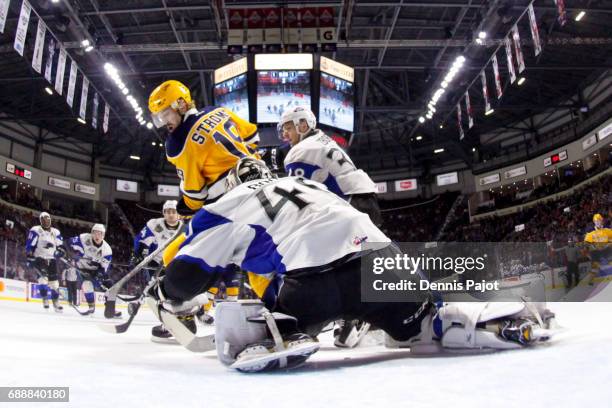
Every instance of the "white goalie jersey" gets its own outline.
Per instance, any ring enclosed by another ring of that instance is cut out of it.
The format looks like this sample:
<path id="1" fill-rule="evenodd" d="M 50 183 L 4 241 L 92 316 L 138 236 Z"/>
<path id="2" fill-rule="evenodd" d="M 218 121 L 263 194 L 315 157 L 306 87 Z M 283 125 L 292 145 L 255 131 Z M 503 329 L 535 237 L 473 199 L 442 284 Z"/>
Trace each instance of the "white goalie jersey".
<path id="1" fill-rule="evenodd" d="M 208 273 L 227 271 L 233 265 L 238 265 L 244 270 L 261 275 L 267 275 L 273 272 L 281 274 L 291 271 L 323 267 L 348 255 L 360 252 L 362 242 L 386 242 L 390 241 L 370 220 L 367 215 L 356 210 L 344 200 L 327 190 L 324 185 L 312 181 L 294 177 L 278 179 L 261 179 L 241 184 L 220 198 L 217 202 L 204 206 L 190 222 L 186 239 L 174 259 L 181 259 Z"/>
<path id="2" fill-rule="evenodd" d="M 375 193 L 376 185 L 364 171 L 357 168 L 345 152 L 339 147 L 337 143 L 320 130 L 316 130 L 314 134 L 305 138 L 291 149 L 284 160 L 285 169 L 288 175 L 307 178 L 325 184 L 329 190 L 344 198 L 349 195 Z"/>
<path id="3" fill-rule="evenodd" d="M 112 250 L 109 244 L 104 239 L 98 247 L 94 242 L 90 233 L 84 233 L 72 238 L 70 242 L 71 247 L 77 256 L 76 262 L 77 264 L 77 268 L 84 271 L 101 269 L 105 272 L 107 272 L 110 266 L 112 259 Z"/>

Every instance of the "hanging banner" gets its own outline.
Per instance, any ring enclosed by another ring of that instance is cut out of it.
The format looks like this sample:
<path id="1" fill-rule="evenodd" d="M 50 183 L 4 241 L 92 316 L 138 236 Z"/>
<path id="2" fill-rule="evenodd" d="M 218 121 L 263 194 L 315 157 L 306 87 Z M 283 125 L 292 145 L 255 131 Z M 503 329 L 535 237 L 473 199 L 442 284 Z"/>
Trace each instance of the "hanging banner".
<path id="1" fill-rule="evenodd" d="M 280 45 L 281 41 L 281 10 L 278 8 L 267 8 L 263 9 L 265 20 L 265 41 L 266 45 Z"/>
<path id="2" fill-rule="evenodd" d="M 538 28 L 533 6 L 533 3 L 528 6 L 528 12 L 530 23 L 531 32 L 534 44 L 534 48 L 535 56 L 538 56 L 542 51 Z"/>
<path id="3" fill-rule="evenodd" d="M 484 69 L 482 72 L 481 70 L 481 78 L 483 94 L 483 98 L 485 103 L 485 113 L 491 110 L 491 106 L 490 104 L 488 92 L 486 74 Z"/>
<path id="4" fill-rule="evenodd" d="M 297 45 L 299 42 L 299 21 L 298 16 L 299 12 L 299 8 L 295 7 L 289 7 L 284 9 L 283 18 L 283 43 L 285 46 L 290 44 L 293 45 Z"/>
<path id="5" fill-rule="evenodd" d="M 567 16 L 565 4 L 564 0 L 555 0 L 556 6 L 557 4 L 558 14 L 558 20 L 560 25 L 563 26 L 566 24 L 567 20 Z"/>
<path id="6" fill-rule="evenodd" d="M 495 54 L 494 54 L 492 58 L 492 64 L 493 70 L 496 89 L 497 95 L 498 100 L 502 97 L 503 93 L 502 85 L 499 70 L 497 58 Z"/>
<path id="7" fill-rule="evenodd" d="M 10 0 L 0 0 L 0 33 L 4 32 L 5 25 L 7 18 L 8 11 L 10 3 Z"/>
<path id="8" fill-rule="evenodd" d="M 75 87 L 77 76 L 77 65 L 76 63 L 73 59 L 71 62 L 69 77 L 69 83 L 66 98 L 68 104 L 72 109 L 73 105 Z"/>
<path id="9" fill-rule="evenodd" d="M 525 68 L 525 65 L 521 47 L 519 31 L 517 26 L 512 27 L 512 34 L 517 62 L 518 68 L 518 73 L 522 73 Z"/>
<path id="10" fill-rule="evenodd" d="M 21 57 L 24 53 L 24 48 L 28 27 L 29 22 L 32 9 L 31 6 L 27 0 L 23 0 L 18 22 L 14 43 L 14 49 L 18 52 Z"/>
<path id="11" fill-rule="evenodd" d="M 464 137 L 465 136 L 462 125 L 462 121 L 461 104 L 458 104 L 457 107 L 457 117 L 460 139 L 461 141 Z"/>
<path id="12" fill-rule="evenodd" d="M 51 84 L 52 82 L 52 69 L 53 61 L 55 53 L 55 41 L 52 39 L 49 40 L 48 49 L 48 54 L 46 62 L 44 77 Z"/>
<path id="13" fill-rule="evenodd" d="M 92 121 L 92 127 L 97 130 L 98 110 L 99 102 L 98 97 L 98 93 L 96 92 L 94 93 L 93 102 Z"/>
<path id="14" fill-rule="evenodd" d="M 512 56 L 511 43 L 510 38 L 506 37 L 504 40 L 505 48 L 507 59 L 508 70 L 510 77 L 510 82 L 513 83 L 516 79 L 516 75 Z"/>
<path id="15" fill-rule="evenodd" d="M 104 133 L 107 133 L 108 132 L 109 114 L 109 107 L 108 103 L 105 103 L 104 115 L 103 120 L 103 129 Z"/>
<path id="16" fill-rule="evenodd" d="M 316 44 L 318 40 L 317 36 L 317 32 L 318 10 L 316 7 L 309 7 L 305 8 L 301 8 L 300 11 L 301 33 L 301 42 L 304 44 Z"/>
<path id="17" fill-rule="evenodd" d="M 263 41 L 264 33 L 264 9 L 253 8 L 255 9 L 247 9 L 247 28 L 246 32 L 248 45 L 262 45 L 264 40 Z"/>
<path id="18" fill-rule="evenodd" d="M 472 128 L 474 124 L 473 115 L 470 98 L 469 91 L 470 90 L 466 91 L 465 96 L 466 110 L 468 118 L 468 129 Z"/>
<path id="19" fill-rule="evenodd" d="M 65 68 L 67 54 L 64 48 L 60 48 L 59 55 L 58 63 L 56 73 L 55 84 L 55 88 L 59 95 L 63 95 L 63 84 L 64 80 Z"/>
<path id="20" fill-rule="evenodd" d="M 37 73 L 41 73 L 42 59 L 45 41 L 46 27 L 42 19 L 38 19 L 38 24 L 36 36 L 34 52 L 32 60 L 32 67 Z"/>
<path id="21" fill-rule="evenodd" d="M 228 48 L 236 47 L 236 51 L 241 52 L 244 39 L 244 22 L 245 20 L 244 15 L 246 10 L 242 9 L 230 9 L 227 16 L 228 20 Z"/>
<path id="22" fill-rule="evenodd" d="M 87 101 L 88 93 L 89 81 L 84 75 L 83 77 L 83 81 L 81 97 L 80 104 L 80 109 L 79 116 L 84 120 L 86 119 L 86 115 Z"/>

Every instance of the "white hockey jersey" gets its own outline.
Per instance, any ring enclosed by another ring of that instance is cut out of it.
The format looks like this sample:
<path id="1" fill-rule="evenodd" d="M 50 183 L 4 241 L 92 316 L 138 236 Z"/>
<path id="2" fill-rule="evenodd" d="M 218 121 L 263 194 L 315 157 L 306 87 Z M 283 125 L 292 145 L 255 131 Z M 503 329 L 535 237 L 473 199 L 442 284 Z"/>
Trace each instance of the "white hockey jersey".
<path id="1" fill-rule="evenodd" d="M 373 193 L 377 192 L 375 184 L 363 170 L 357 168 L 345 152 L 339 147 L 337 143 L 320 130 L 316 130 L 314 134 L 306 137 L 299 143 L 291 148 L 284 161 L 285 169 L 288 175 L 307 178 L 325 184 L 329 190 L 344 198 L 349 195 Z"/>
<path id="2" fill-rule="evenodd" d="M 174 236 L 180 223 L 179 223 L 173 228 L 168 226 L 163 218 L 156 218 L 148 221 L 141 231 L 134 239 L 134 253 L 141 253 L 146 256 L 146 254 L 150 253 L 157 249 L 159 246 L 164 244 Z M 159 264 L 162 264 L 162 253 L 159 253 L 153 260 Z"/>
<path id="3" fill-rule="evenodd" d="M 48 230 L 45 230 L 41 225 L 32 227 L 29 231 L 26 243 L 26 253 L 31 254 L 35 257 L 46 259 L 53 259 L 57 247 L 63 244 L 63 239 L 58 229 L 52 227 Z"/>
<path id="4" fill-rule="evenodd" d="M 252 181 L 238 186 L 223 196 L 216 202 L 205 206 L 194 216 L 189 225 L 186 238 L 174 259 L 181 259 L 193 265 L 204 273 L 226 272 L 235 264 L 245 270 L 266 277 L 273 273 L 281 274 L 306 268 L 323 267 L 350 254 L 356 254 L 361 251 L 361 244 L 365 242 L 391 242 L 372 222 L 367 215 L 356 210 L 344 200 L 327 190 L 324 185 L 292 176 L 279 179 Z"/>
<path id="5" fill-rule="evenodd" d="M 74 237 L 70 241 L 71 248 L 76 254 L 77 267 L 81 270 L 97 270 L 99 264 L 105 273 L 108 271 L 112 260 L 112 250 L 109 244 L 104 239 L 98 247 L 94 242 L 90 233 L 84 233 Z"/>

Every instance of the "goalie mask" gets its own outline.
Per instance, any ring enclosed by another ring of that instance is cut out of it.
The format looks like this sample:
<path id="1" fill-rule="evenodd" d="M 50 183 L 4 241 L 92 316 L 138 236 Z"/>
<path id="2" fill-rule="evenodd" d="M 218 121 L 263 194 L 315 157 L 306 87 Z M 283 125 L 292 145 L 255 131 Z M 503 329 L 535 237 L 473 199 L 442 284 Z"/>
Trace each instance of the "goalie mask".
<path id="1" fill-rule="evenodd" d="M 263 179 L 270 179 L 274 178 L 271 172 L 267 167 L 264 162 L 250 157 L 246 157 L 238 161 L 234 168 L 229 173 L 226 178 L 226 190 L 228 191 L 243 183 L 254 180 Z"/>

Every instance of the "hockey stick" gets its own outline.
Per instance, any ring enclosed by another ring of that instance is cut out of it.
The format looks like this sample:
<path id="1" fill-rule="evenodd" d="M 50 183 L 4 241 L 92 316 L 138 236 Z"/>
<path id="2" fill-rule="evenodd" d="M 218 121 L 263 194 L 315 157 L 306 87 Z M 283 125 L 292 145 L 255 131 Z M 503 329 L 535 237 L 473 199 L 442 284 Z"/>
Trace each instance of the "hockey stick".
<path id="1" fill-rule="evenodd" d="M 156 301 L 150 297 L 146 299 L 147 303 L 155 315 L 162 323 L 167 330 L 170 331 L 177 341 L 188 350 L 194 352 L 204 352 L 213 350 L 216 348 L 214 335 L 198 336 L 190 331 L 177 317 L 177 316 L 160 307 Z"/>
<path id="2" fill-rule="evenodd" d="M 107 318 L 115 316 L 115 306 L 118 293 L 128 280 L 134 276 L 149 263 L 160 253 L 166 249 L 182 232 L 183 223 L 179 220 L 179 225 L 174 235 L 162 245 L 148 255 L 129 272 L 125 276 L 115 283 L 112 287 L 107 290 L 104 314 Z"/>
<path id="3" fill-rule="evenodd" d="M 129 319 L 126 322 L 115 325 L 110 325 L 106 324 L 98 326 L 106 332 L 119 334 L 123 333 L 127 331 L 139 310 L 142 305 L 145 301 L 146 295 L 151 287 L 156 283 L 158 278 L 158 273 L 149 282 L 143 290 L 142 294 L 138 297 L 138 301 L 130 304 L 130 305 L 134 305 L 132 309 L 128 308 Z"/>
<path id="4" fill-rule="evenodd" d="M 89 311 L 86 311 L 84 312 L 80 310 L 79 309 L 77 306 L 71 303 L 69 303 L 80 315 L 84 316 L 88 316 L 90 314 Z"/>

